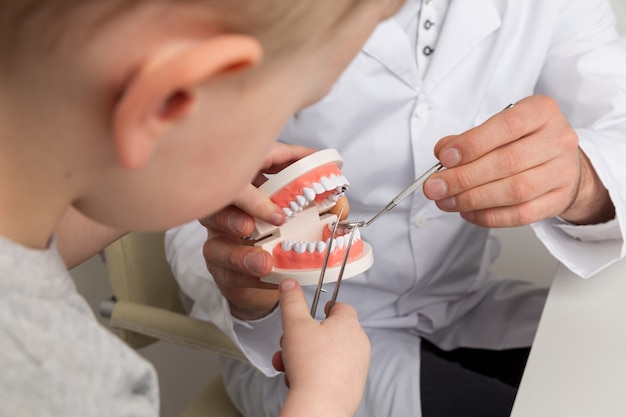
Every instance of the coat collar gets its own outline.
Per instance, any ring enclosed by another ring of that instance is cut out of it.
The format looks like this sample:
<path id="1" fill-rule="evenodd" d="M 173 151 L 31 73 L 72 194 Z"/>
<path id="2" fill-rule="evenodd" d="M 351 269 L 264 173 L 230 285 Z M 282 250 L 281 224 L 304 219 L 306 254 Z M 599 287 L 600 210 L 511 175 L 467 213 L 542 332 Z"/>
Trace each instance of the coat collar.
<path id="1" fill-rule="evenodd" d="M 381 22 L 363 48 L 363 52 L 369 55 L 378 61 L 405 83 L 417 91 L 420 87 L 427 92 L 435 88 L 455 66 L 467 56 L 482 41 L 501 26 L 501 19 L 494 0 L 452 1 L 448 9 L 444 24 L 436 46 L 436 50 L 425 76 L 423 84 L 419 81 L 419 74 L 411 48 L 410 42 L 403 29 L 392 19 Z"/>
<path id="2" fill-rule="evenodd" d="M 413 58 L 412 48 L 409 39 L 404 31 L 397 23 L 395 19 L 391 18 L 384 21 L 379 24 L 363 48 L 363 52 L 379 62 L 400 79 L 414 89 L 417 90 L 420 84 L 419 79 L 419 75 L 416 64 Z"/>

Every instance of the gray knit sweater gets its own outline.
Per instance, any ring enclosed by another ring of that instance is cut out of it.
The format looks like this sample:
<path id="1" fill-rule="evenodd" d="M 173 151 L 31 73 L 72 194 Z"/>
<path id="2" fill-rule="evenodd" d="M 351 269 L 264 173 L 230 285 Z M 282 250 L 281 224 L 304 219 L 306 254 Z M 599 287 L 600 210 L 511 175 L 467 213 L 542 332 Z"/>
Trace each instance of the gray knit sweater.
<path id="1" fill-rule="evenodd" d="M 97 322 L 89 306 L 77 292 L 73 282 L 58 254 L 54 242 L 48 250 L 31 250 L 0 237 L 0 417 L 19 416 L 83 416 L 157 416 L 159 404 L 156 374 L 152 366 Z"/>

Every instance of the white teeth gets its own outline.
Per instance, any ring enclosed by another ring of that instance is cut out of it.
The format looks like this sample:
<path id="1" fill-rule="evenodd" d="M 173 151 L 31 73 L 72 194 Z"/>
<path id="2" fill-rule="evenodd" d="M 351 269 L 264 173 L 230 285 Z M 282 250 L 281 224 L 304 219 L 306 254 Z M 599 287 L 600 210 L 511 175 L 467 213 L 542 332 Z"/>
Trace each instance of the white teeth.
<path id="1" fill-rule="evenodd" d="M 313 253 L 316 251 L 321 254 L 326 252 L 328 245 L 328 239 L 326 242 L 320 241 L 309 242 L 301 241 L 296 242 L 288 240 L 283 240 L 281 243 L 281 248 L 285 251 L 292 251 L 298 254 L 302 254 L 306 252 Z M 344 249 L 347 245 L 349 241 L 349 235 L 336 236 L 333 242 L 331 252 L 340 249 Z M 355 241 L 360 239 L 360 233 L 357 228 L 354 239 Z"/>
<path id="2" fill-rule="evenodd" d="M 333 174 L 330 178 L 333 182 L 338 188 L 346 188 L 350 185 L 346 178 L 342 175 L 338 176 Z"/>
<path id="3" fill-rule="evenodd" d="M 293 218 L 298 213 L 302 212 L 304 207 L 308 206 L 309 203 L 304 196 L 297 196 L 295 201 L 290 202 L 288 207 L 283 209 L 283 210 L 289 219 Z"/>
<path id="4" fill-rule="evenodd" d="M 291 202 L 290 205 L 291 210 L 296 213 L 302 211 L 302 207 L 300 206 L 295 202 Z"/>
<path id="5" fill-rule="evenodd" d="M 321 177 L 320 181 L 322 186 L 324 187 L 326 191 L 330 191 L 336 189 L 337 187 L 329 178 L 325 177 Z"/>
<path id="6" fill-rule="evenodd" d="M 314 182 L 312 185 L 313 189 L 314 190 L 316 194 L 322 194 L 326 191 L 324 187 L 319 183 L 318 182 Z"/>
<path id="7" fill-rule="evenodd" d="M 298 213 L 301 212 L 303 208 L 307 206 L 316 199 L 317 195 L 323 194 L 329 191 L 335 191 L 335 193 L 330 193 L 326 201 L 322 204 L 330 205 L 334 204 L 343 194 L 348 187 L 349 183 L 343 175 L 339 175 L 331 174 L 330 177 L 322 176 L 318 182 L 314 182 L 308 187 L 302 187 L 302 195 L 296 196 L 294 201 L 289 203 L 289 207 L 283 209 L 290 220 Z"/>
<path id="8" fill-rule="evenodd" d="M 303 242 L 295 242 L 293 245 L 293 249 L 297 254 L 301 254 L 305 252 L 306 248 L 306 244 Z"/>
<path id="9" fill-rule="evenodd" d="M 312 188 L 306 187 L 302 190 L 305 198 L 310 202 L 314 201 L 316 197 L 316 193 L 315 192 Z"/>
<path id="10" fill-rule="evenodd" d="M 296 197 L 296 201 L 299 206 L 304 207 L 308 206 L 309 204 L 309 202 L 304 196 L 300 195 Z"/>
<path id="11" fill-rule="evenodd" d="M 290 219 L 300 212 L 312 202 L 316 199 L 317 195 L 321 195 L 330 191 L 335 191 L 335 193 L 330 193 L 327 198 L 323 203 L 326 205 L 332 205 L 342 196 L 347 187 L 348 183 L 344 176 L 332 174 L 330 177 L 321 177 L 319 182 L 313 182 L 310 187 L 303 187 L 302 194 L 295 197 L 295 201 L 290 202 L 288 208 L 283 209 L 288 217 Z"/>

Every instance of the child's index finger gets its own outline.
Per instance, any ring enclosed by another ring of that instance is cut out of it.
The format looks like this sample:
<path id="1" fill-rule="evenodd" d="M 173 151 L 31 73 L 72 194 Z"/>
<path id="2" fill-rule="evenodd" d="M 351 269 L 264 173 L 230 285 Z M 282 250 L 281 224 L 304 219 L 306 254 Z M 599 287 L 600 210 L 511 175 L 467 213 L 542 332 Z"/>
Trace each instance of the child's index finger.
<path id="1" fill-rule="evenodd" d="M 294 279 L 289 278 L 282 281 L 279 285 L 279 307 L 281 312 L 283 328 L 286 328 L 295 322 L 299 322 L 305 320 L 310 320 L 311 316 L 303 293 L 299 283 Z"/>

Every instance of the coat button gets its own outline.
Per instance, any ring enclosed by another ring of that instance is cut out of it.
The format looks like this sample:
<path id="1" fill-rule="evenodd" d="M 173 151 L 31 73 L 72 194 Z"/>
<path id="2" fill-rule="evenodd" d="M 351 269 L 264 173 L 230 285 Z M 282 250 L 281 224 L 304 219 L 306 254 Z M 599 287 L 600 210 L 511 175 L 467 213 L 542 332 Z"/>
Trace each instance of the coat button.
<path id="1" fill-rule="evenodd" d="M 412 220 L 413 224 L 417 227 L 423 227 L 428 221 L 428 217 L 422 212 L 421 212 L 414 216 Z"/>
<path id="2" fill-rule="evenodd" d="M 424 23 L 424 29 L 426 30 L 430 30 L 434 24 L 432 21 L 428 20 L 427 19 Z"/>
<path id="3" fill-rule="evenodd" d="M 434 49 L 429 46 L 425 46 L 423 49 L 423 54 L 427 56 L 430 56 L 434 51 Z"/>
<path id="4" fill-rule="evenodd" d="M 421 103 L 416 106 L 415 110 L 414 115 L 417 118 L 422 118 L 426 117 L 429 112 L 429 107 L 426 103 Z"/>

